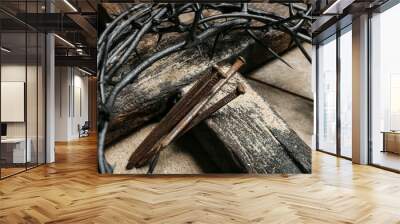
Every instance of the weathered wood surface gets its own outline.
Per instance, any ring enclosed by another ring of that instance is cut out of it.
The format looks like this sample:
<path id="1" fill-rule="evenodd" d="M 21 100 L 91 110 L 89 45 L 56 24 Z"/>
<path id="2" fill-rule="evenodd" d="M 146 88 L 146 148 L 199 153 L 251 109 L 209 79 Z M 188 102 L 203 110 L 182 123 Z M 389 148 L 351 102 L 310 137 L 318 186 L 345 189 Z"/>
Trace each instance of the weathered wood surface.
<path id="1" fill-rule="evenodd" d="M 201 125 L 193 129 L 194 134 L 213 160 L 223 172 L 233 171 L 237 172 L 242 171 L 248 173 L 311 173 L 311 149 L 287 124 L 271 107 L 268 102 L 264 101 L 248 84 L 238 73 L 217 95 L 208 105 L 212 104 L 234 89 L 238 82 L 244 83 L 246 87 L 246 94 L 239 97 L 215 113 Z"/>
<path id="2" fill-rule="evenodd" d="M 181 88 L 189 84 L 198 79 L 201 74 L 210 69 L 213 64 L 234 59 L 239 54 L 243 55 L 247 61 L 246 69 L 249 70 L 258 66 L 273 58 L 266 50 L 256 43 L 247 35 L 241 32 L 237 32 L 223 37 L 224 39 L 216 47 L 216 53 L 211 61 L 206 54 L 213 45 L 213 40 L 201 46 L 203 55 L 200 55 L 198 51 L 194 49 L 178 52 L 157 62 L 149 68 L 145 70 L 135 82 L 124 88 L 118 96 L 113 108 L 111 121 L 106 139 L 106 145 L 120 139 L 145 124 L 164 114 L 169 108 L 168 103 L 174 98 Z M 277 52 L 281 52 L 285 51 L 290 43 L 290 36 L 278 31 L 271 31 L 262 39 L 271 44 L 271 48 Z M 255 4 L 257 8 L 262 8 L 266 11 L 275 13 L 279 15 L 287 15 L 287 8 L 283 6 L 274 4 Z M 151 36 L 141 43 L 139 51 L 142 56 L 149 52 L 153 52 L 157 38 Z M 171 35 L 163 37 L 159 47 L 162 47 L 176 41 L 176 36 Z M 128 71 L 134 66 L 134 63 L 127 63 L 121 70 L 121 72 Z"/>
<path id="3" fill-rule="evenodd" d="M 197 137 L 197 141 L 192 140 L 180 150 L 174 144 L 166 148 L 161 154 L 158 164 L 154 173 L 158 174 L 169 173 L 192 174 L 205 172 L 198 166 L 208 160 L 209 166 L 215 166 L 219 169 L 214 169 L 208 172 L 216 171 L 223 173 L 256 173 L 260 174 L 271 173 L 311 173 L 311 149 L 287 124 L 271 107 L 269 103 L 256 93 L 238 73 L 217 95 L 208 105 L 210 105 L 227 94 L 235 88 L 238 82 L 244 83 L 246 87 L 246 94 L 240 96 L 214 114 L 204 122 L 193 129 L 190 133 Z M 154 126 L 153 125 L 140 131 L 118 143 L 110 147 L 107 153 L 107 160 L 112 164 L 116 164 L 115 173 L 124 173 L 139 174 L 147 172 L 148 167 L 129 170 L 125 169 L 129 156 L 137 147 Z M 194 148 L 198 152 L 193 159 L 189 153 Z M 202 163 L 196 163 L 195 158 L 200 159 Z M 187 91 L 188 87 L 182 91 Z M 198 145 L 202 146 L 200 150 Z"/>

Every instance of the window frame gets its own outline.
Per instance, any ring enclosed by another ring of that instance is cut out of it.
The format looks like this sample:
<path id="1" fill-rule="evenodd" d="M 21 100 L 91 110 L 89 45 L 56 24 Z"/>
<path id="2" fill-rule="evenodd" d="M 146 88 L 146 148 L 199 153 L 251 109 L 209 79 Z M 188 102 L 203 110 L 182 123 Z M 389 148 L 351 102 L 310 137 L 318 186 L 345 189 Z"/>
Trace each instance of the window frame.
<path id="1" fill-rule="evenodd" d="M 19 31 L 0 31 L 0 47 L 2 44 L 2 34 L 13 33 L 20 33 L 25 35 L 25 59 L 25 94 L 24 111 L 25 133 L 24 137 L 25 141 L 25 164 L 24 169 L 5 176 L 2 172 L 2 169 L 0 165 L 0 180 L 2 180 L 38 167 L 47 163 L 47 99 L 47 46 L 48 42 L 47 37 L 48 33 L 37 29 L 31 26 L 26 23 L 22 22 L 24 29 Z M 36 136 L 34 137 L 37 141 L 36 150 L 36 161 L 33 165 L 29 166 L 27 160 L 28 125 L 27 106 L 27 89 L 28 77 L 27 79 L 28 71 L 28 34 L 32 34 L 36 36 L 36 56 L 34 63 L 36 67 L 35 71 L 36 79 L 36 99 L 36 122 L 34 122 L 36 126 Z M 42 64 L 42 68 L 41 72 L 44 91 L 42 93 L 43 98 L 42 101 L 43 105 L 41 105 L 44 113 L 41 119 L 43 126 L 43 142 L 42 149 L 43 155 L 41 155 L 43 162 L 39 162 L 39 146 L 38 142 L 39 136 L 39 116 L 39 100 L 38 96 L 39 90 L 39 83 L 38 78 L 39 72 L 38 68 L 39 64 L 39 36 L 43 37 L 41 38 L 42 49 L 40 49 L 43 54 L 41 56 L 43 61 Z M 39 13 L 39 2 L 47 4 L 47 1 L 41 0 L 37 0 L 29 1 L 25 0 L 23 1 L 26 13 L 27 11 L 27 4 L 32 3 L 36 4 L 36 12 Z M 1 81 L 1 69 L 3 65 L 2 55 L 0 52 L 0 83 Z M 0 7 L 1 11 L 4 13 L 8 13 L 8 12 Z M 44 12 L 48 12 L 48 7 L 46 7 Z M 1 155 L 1 143 L 0 145 L 0 157 Z M 1 111 L 1 104 L 0 109 Z"/>
<path id="2" fill-rule="evenodd" d="M 373 42 L 372 33 L 372 20 L 375 14 L 379 14 L 383 13 L 388 10 L 397 5 L 400 4 L 400 0 L 389 0 L 381 5 L 373 9 L 368 11 L 368 27 L 367 34 L 368 44 L 367 42 L 368 50 L 368 56 L 367 61 L 368 69 L 367 67 L 368 87 L 368 106 L 367 104 L 368 109 L 367 114 L 368 118 L 368 122 L 367 126 L 368 130 L 368 157 L 367 159 L 368 165 L 379 168 L 385 170 L 397 173 L 400 173 L 400 170 L 377 164 L 373 162 L 373 142 L 372 121 L 373 117 L 372 108 L 373 104 L 372 99 L 372 75 L 373 77 L 372 70 L 372 53 L 373 53 L 372 49 L 373 45 L 372 40 Z"/>
<path id="3" fill-rule="evenodd" d="M 315 57 L 316 61 L 315 65 L 316 83 L 315 87 L 316 95 L 316 101 L 315 99 L 316 107 L 315 113 L 316 119 L 315 129 L 316 131 L 316 135 L 315 139 L 316 151 L 322 152 L 331 155 L 349 160 L 352 160 L 352 158 L 342 155 L 341 144 L 341 129 L 340 106 L 341 102 L 340 91 L 341 78 L 340 51 L 340 40 L 342 35 L 353 30 L 348 28 L 353 25 L 352 24 L 350 17 L 346 17 L 337 22 L 342 22 L 343 27 L 337 27 L 336 32 L 316 42 L 316 50 Z M 321 95 L 319 91 L 320 83 L 320 77 L 319 70 L 320 66 L 319 61 L 320 56 L 319 53 L 319 49 L 321 44 L 331 38 L 334 36 L 336 37 L 330 41 L 336 41 L 336 152 L 334 153 L 325 150 L 319 147 L 319 124 L 320 120 L 319 115 L 319 99 Z M 337 26 L 337 24 L 333 25 Z"/>

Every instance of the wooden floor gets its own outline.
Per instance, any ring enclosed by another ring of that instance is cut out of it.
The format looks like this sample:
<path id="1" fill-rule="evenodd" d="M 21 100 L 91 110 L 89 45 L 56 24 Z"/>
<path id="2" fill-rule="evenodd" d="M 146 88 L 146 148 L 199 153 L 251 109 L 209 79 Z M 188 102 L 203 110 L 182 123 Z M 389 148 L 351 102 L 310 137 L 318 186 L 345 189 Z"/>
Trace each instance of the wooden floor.
<path id="1" fill-rule="evenodd" d="M 373 156 L 373 163 L 379 165 L 393 169 L 398 170 L 400 170 L 400 154 L 397 154 L 389 152 L 382 152 L 379 150 L 375 150 Z"/>
<path id="2" fill-rule="evenodd" d="M 98 176 L 96 166 L 96 140 L 92 137 L 68 144 L 57 144 L 57 163 L 40 167 L 0 181 L 0 223 L 41 223 L 45 222 L 56 223 L 386 223 L 400 223 L 400 175 L 372 167 L 353 165 L 348 161 L 317 152 L 313 152 L 313 175 L 282 176 L 278 175 L 262 177 L 235 176 L 225 177 L 172 177 L 154 178 L 123 176 Z"/>
<path id="3" fill-rule="evenodd" d="M 17 173 L 22 172 L 26 170 L 25 166 L 24 168 L 1 168 L 1 175 L 2 179 L 4 177 L 10 176 Z"/>

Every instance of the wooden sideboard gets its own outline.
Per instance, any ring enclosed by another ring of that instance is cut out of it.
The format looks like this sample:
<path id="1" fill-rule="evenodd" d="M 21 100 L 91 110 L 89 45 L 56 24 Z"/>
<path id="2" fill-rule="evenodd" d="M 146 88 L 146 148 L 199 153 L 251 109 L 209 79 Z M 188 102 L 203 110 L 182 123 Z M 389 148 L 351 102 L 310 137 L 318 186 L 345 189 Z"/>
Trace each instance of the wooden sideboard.
<path id="1" fill-rule="evenodd" d="M 381 132 L 383 133 L 383 152 L 390 152 L 398 154 L 400 154 L 400 131 L 389 131 L 385 132 Z"/>

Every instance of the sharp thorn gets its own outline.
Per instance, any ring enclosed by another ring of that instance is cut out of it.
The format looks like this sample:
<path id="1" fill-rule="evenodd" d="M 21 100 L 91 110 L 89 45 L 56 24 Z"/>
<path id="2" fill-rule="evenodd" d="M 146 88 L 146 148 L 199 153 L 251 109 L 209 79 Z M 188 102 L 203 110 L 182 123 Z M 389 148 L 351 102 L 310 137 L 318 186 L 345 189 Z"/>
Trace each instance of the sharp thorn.
<path id="1" fill-rule="evenodd" d="M 216 37 L 215 38 L 212 48 L 210 56 L 210 60 L 212 60 L 214 55 L 216 46 L 218 41 L 221 34 L 222 33 L 218 33 Z"/>
<path id="2" fill-rule="evenodd" d="M 248 34 L 258 43 L 265 48 L 277 59 L 281 61 L 285 64 L 292 69 L 295 69 L 285 60 L 269 47 L 258 38 L 252 31 L 248 30 L 247 29 Z"/>
<path id="3" fill-rule="evenodd" d="M 295 38 L 293 38 L 296 44 L 299 48 L 303 54 L 309 62 L 310 63 L 312 63 L 312 61 L 311 57 L 307 52 L 306 50 L 298 39 L 294 37 Z"/>

